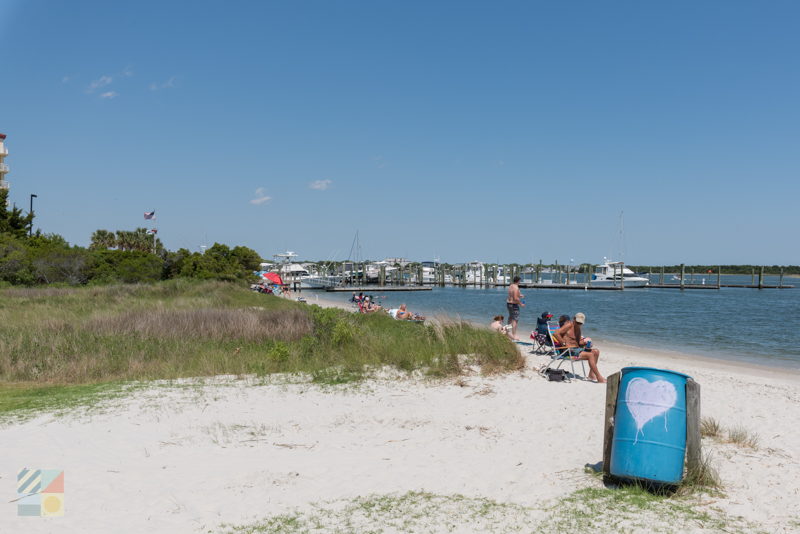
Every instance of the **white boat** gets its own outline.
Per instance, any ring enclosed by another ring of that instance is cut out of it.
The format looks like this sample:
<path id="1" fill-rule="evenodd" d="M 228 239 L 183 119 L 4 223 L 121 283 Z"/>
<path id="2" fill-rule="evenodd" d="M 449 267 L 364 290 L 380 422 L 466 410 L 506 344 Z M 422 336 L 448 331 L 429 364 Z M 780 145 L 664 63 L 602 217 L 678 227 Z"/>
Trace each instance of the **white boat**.
<path id="1" fill-rule="evenodd" d="M 335 275 L 327 275 L 309 272 L 306 266 L 296 263 L 290 261 L 298 255 L 292 251 L 287 251 L 280 254 L 276 254 L 275 258 L 283 261 L 277 270 L 285 284 L 293 284 L 297 283 L 301 289 L 322 289 L 330 287 L 334 287 L 341 284 L 343 277 Z"/>
<path id="2" fill-rule="evenodd" d="M 628 288 L 639 287 L 646 287 L 649 283 L 649 279 L 638 275 L 628 268 L 623 266 L 622 262 L 614 262 L 604 258 L 604 262 L 596 267 L 595 271 L 592 276 L 591 284 L 594 286 L 620 286 L 620 279 L 624 280 L 624 287 Z"/>

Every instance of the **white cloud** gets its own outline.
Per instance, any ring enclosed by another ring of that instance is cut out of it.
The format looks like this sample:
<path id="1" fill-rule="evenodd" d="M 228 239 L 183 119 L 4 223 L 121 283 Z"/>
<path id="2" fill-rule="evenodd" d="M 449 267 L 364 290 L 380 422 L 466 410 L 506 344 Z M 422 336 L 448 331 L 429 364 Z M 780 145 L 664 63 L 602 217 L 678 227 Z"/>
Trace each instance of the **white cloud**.
<path id="1" fill-rule="evenodd" d="M 272 197 L 265 195 L 265 189 L 260 187 L 255 190 L 255 197 L 248 202 L 255 205 L 260 205 L 270 201 Z"/>
<path id="2" fill-rule="evenodd" d="M 152 82 L 149 86 L 150 90 L 155 91 L 162 89 L 175 88 L 175 76 L 173 76 L 164 82 L 159 83 L 157 82 Z"/>
<path id="3" fill-rule="evenodd" d="M 114 91 L 110 91 L 100 94 L 100 98 L 107 99 L 112 99 L 118 96 L 118 93 Z"/>
<path id="4" fill-rule="evenodd" d="M 71 76 L 63 76 L 62 79 L 62 83 L 67 83 L 71 80 Z"/>
<path id="5" fill-rule="evenodd" d="M 99 78 L 91 82 L 87 88 L 87 93 L 90 93 L 113 82 L 113 78 L 110 76 L 104 75 Z"/>
<path id="6" fill-rule="evenodd" d="M 319 190 L 325 190 L 329 188 L 332 183 L 332 180 L 327 179 L 323 180 L 317 180 L 310 183 L 309 186 L 310 189 Z"/>
<path id="7" fill-rule="evenodd" d="M 134 73 L 131 66 L 127 66 L 123 69 L 122 74 L 123 76 L 127 77 L 131 77 L 135 74 Z"/>

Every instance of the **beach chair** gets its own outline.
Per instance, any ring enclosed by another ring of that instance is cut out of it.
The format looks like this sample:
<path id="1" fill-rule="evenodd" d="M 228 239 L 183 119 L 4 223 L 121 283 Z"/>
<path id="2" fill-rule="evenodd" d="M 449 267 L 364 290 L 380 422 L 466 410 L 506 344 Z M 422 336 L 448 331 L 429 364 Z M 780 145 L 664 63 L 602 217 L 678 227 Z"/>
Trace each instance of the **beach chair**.
<path id="1" fill-rule="evenodd" d="M 552 357 L 555 353 L 555 343 L 553 337 L 552 337 L 559 327 L 558 323 L 554 321 L 547 321 L 548 330 L 547 334 L 543 334 L 536 331 L 533 331 L 530 336 L 533 341 L 533 347 L 532 352 L 542 355 L 547 355 Z"/>
<path id="2" fill-rule="evenodd" d="M 577 359 L 581 351 L 574 348 L 557 346 L 553 334 L 558 330 L 559 326 L 557 322 L 553 321 L 548 321 L 548 335 L 551 346 L 547 348 L 551 351 L 547 354 L 552 358 L 549 362 L 540 368 L 539 372 L 542 376 L 546 376 L 545 372 L 549 369 L 558 369 L 567 361 L 570 363 L 572 375 L 577 376 L 575 372 L 575 362 L 580 361 L 582 372 L 584 379 L 586 375 L 584 360 Z"/>
<path id="3" fill-rule="evenodd" d="M 533 331 L 530 336 L 532 343 L 532 347 L 531 352 L 537 354 L 544 355 L 548 354 L 552 351 L 552 347 L 550 339 L 548 335 Z"/>

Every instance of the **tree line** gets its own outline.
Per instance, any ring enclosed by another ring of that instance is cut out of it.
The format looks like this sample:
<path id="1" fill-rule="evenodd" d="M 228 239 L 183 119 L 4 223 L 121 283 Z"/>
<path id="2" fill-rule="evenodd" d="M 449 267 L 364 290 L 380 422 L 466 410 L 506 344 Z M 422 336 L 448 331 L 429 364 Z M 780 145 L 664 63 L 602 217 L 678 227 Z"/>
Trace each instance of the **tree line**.
<path id="1" fill-rule="evenodd" d="M 0 285 L 68 284 L 73 285 L 115 283 L 143 283 L 179 277 L 232 281 L 249 279 L 262 261 L 259 254 L 250 248 L 238 246 L 232 248 L 217 242 L 203 253 L 193 252 L 183 248 L 176 251 L 167 251 L 159 239 L 144 228 L 112 231 L 101 229 L 93 232 L 89 248 L 71 245 L 61 235 L 31 232 L 34 213 L 23 215 L 22 210 L 15 207 L 8 209 L 8 190 L 0 190 Z"/>

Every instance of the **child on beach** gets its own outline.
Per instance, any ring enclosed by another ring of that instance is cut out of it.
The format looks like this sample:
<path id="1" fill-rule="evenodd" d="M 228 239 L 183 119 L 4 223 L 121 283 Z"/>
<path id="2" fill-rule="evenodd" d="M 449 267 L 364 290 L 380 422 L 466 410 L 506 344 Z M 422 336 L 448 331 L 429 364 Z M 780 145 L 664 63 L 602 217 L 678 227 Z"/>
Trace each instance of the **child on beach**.
<path id="1" fill-rule="evenodd" d="M 504 315 L 498 315 L 493 318 L 493 322 L 489 324 L 491 329 L 503 334 L 513 340 L 513 337 L 511 333 L 511 325 L 503 325 Z"/>

